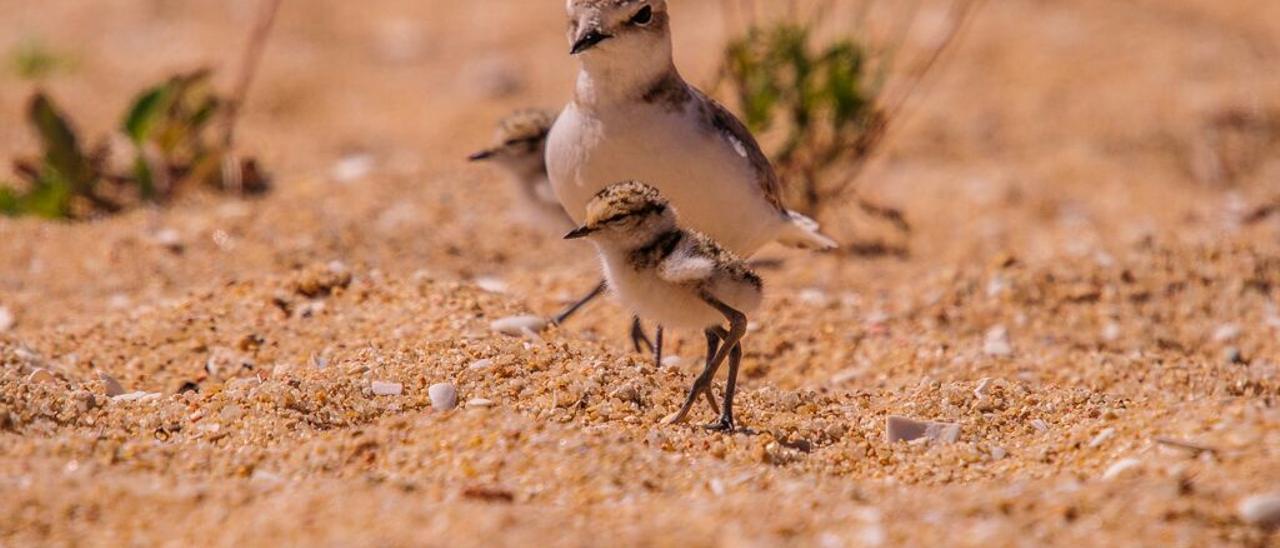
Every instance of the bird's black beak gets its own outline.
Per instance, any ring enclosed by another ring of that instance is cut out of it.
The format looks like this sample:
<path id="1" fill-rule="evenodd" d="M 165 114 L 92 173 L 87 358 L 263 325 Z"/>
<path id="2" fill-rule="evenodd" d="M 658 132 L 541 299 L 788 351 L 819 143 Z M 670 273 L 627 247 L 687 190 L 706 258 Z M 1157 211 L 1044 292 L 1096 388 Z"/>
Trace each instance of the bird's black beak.
<path id="1" fill-rule="evenodd" d="M 567 240 L 580 239 L 589 236 L 597 230 L 587 226 L 582 226 L 570 232 L 563 237 Z"/>
<path id="2" fill-rule="evenodd" d="M 592 48 L 600 43 L 613 37 L 612 35 L 606 34 L 592 28 L 576 40 L 570 52 L 571 55 L 577 55 Z"/>
<path id="3" fill-rule="evenodd" d="M 496 153 L 492 150 L 484 150 L 470 155 L 467 160 L 474 162 L 487 160 L 493 157 Z"/>

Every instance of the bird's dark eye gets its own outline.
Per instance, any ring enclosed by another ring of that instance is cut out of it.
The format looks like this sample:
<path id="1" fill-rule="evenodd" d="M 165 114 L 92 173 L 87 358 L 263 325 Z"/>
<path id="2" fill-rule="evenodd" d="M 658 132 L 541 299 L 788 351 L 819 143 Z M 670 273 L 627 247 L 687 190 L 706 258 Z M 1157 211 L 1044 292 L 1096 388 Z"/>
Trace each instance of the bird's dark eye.
<path id="1" fill-rule="evenodd" d="M 653 14 L 651 6 L 644 6 L 630 19 L 629 23 L 633 25 L 644 26 L 652 22 Z"/>

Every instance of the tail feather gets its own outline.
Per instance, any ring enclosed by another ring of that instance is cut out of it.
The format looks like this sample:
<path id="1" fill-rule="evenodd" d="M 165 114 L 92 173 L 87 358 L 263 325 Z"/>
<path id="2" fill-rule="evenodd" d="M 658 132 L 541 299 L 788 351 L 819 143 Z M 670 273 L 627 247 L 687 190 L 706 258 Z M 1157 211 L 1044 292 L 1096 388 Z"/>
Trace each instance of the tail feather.
<path id="1" fill-rule="evenodd" d="M 827 251 L 834 250 L 840 246 L 837 242 L 820 232 L 820 225 L 814 219 L 793 211 L 787 211 L 789 221 L 778 238 L 778 242 L 789 247 L 814 250 Z"/>

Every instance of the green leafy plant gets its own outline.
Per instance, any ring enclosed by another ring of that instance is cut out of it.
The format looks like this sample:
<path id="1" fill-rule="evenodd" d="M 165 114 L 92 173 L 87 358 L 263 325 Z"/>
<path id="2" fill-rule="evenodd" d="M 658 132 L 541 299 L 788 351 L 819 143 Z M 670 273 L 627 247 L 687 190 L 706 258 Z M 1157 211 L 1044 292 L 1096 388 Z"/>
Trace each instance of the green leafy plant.
<path id="1" fill-rule="evenodd" d="M 58 219 L 82 219 L 118 212 L 127 205 L 168 202 L 178 192 L 196 185 L 246 195 L 269 191 L 269 181 L 253 158 L 242 158 L 235 153 L 234 138 L 236 122 L 261 59 L 282 0 L 263 0 L 230 96 L 219 95 L 210 82 L 210 71 L 202 70 L 176 75 L 139 93 L 122 116 L 121 130 L 131 143 L 133 157 L 127 166 L 109 166 L 110 150 L 106 143 L 86 154 L 71 123 L 46 93 L 36 92 L 31 101 L 27 116 L 42 145 L 40 159 L 19 159 L 14 163 L 19 183 L 0 183 L 0 214 L 11 216 L 33 215 Z M 15 56 L 20 73 L 35 76 L 46 73 L 59 62 L 42 48 L 33 45 Z"/>
<path id="2" fill-rule="evenodd" d="M 14 73 L 19 77 L 26 80 L 41 80 L 61 71 L 69 69 L 73 64 L 71 60 L 47 48 L 41 41 L 34 39 L 26 39 L 19 43 L 10 56 L 10 65 Z"/>
<path id="3" fill-rule="evenodd" d="M 879 100 L 884 75 L 872 73 L 866 49 L 852 39 L 841 39 L 822 47 L 814 46 L 812 27 L 794 22 L 783 22 L 767 27 L 754 26 L 744 35 L 730 42 L 726 48 L 723 72 L 748 125 L 754 132 L 782 132 L 781 143 L 771 155 L 779 172 L 789 180 L 792 191 L 788 204 L 813 216 L 842 193 L 845 184 L 827 175 L 841 163 L 864 159 L 873 149 L 885 129 L 885 115 Z"/>
<path id="4" fill-rule="evenodd" d="M 48 218 L 69 218 L 77 216 L 89 208 L 112 212 L 119 211 L 119 204 L 100 193 L 101 167 L 106 152 L 101 149 L 91 157 L 85 153 L 70 123 L 49 97 L 41 91 L 31 99 L 27 112 L 28 120 L 36 132 L 41 144 L 42 152 L 38 160 L 20 160 L 15 163 L 15 170 L 25 184 L 25 189 L 20 191 L 13 187 L 0 188 L 0 211 L 10 215 L 30 214 Z"/>
<path id="5" fill-rule="evenodd" d="M 887 9 L 871 10 L 874 0 L 844 3 L 825 0 L 805 16 L 794 2 L 771 4 L 746 3 L 741 10 L 726 1 L 726 13 L 746 14 L 746 22 L 724 48 L 717 90 L 725 88 L 750 129 L 760 137 L 781 176 L 787 181 L 785 200 L 789 206 L 818 219 L 832 209 L 852 202 L 869 217 L 885 221 L 904 234 L 911 231 L 904 213 L 859 196 L 854 186 L 859 174 L 878 151 L 907 103 L 982 0 L 950 0 L 949 25 L 941 28 L 914 64 L 903 62 L 897 51 L 915 22 L 917 4 L 896 5 L 883 1 Z M 871 11 L 904 13 L 898 21 L 878 26 L 896 29 L 887 40 L 874 41 L 865 24 Z M 875 243 L 864 246 L 872 254 L 886 246 Z M 860 248 L 855 241 L 848 249 Z"/>
<path id="6" fill-rule="evenodd" d="M 250 194 L 265 192 L 269 185 L 252 159 L 238 161 L 228 153 L 212 123 L 225 103 L 210 86 L 208 70 L 175 76 L 140 93 L 126 112 L 121 129 L 133 144 L 134 158 L 129 166 L 117 169 L 107 165 L 110 149 L 104 144 L 87 154 L 69 120 L 46 93 L 36 92 L 29 105 L 28 120 L 38 137 L 43 151 L 38 160 L 18 160 L 14 166 L 22 184 L 0 186 L 0 213 L 12 216 L 27 215 L 61 219 L 78 219 L 119 212 L 128 203 L 160 203 L 170 200 L 176 192 L 195 183 L 221 190 L 233 189 Z M 228 179 L 236 180 L 236 185 L 225 184 Z"/>

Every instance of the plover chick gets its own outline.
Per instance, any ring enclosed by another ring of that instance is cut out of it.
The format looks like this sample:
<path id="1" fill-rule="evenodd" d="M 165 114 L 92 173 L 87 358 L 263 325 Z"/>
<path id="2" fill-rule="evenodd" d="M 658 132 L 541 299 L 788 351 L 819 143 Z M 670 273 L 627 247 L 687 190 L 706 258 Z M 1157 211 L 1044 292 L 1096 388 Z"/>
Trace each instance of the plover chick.
<path id="1" fill-rule="evenodd" d="M 710 389 L 716 371 L 727 358 L 729 365 L 728 379 L 719 420 L 707 427 L 720 430 L 734 431 L 733 400 L 742 352 L 741 343 L 747 327 L 746 313 L 754 311 L 760 304 L 763 292 L 763 282 L 744 262 L 706 235 L 678 227 L 676 213 L 656 188 L 640 182 L 628 181 L 610 185 L 597 193 L 586 203 L 584 224 L 567 235 L 567 239 L 590 238 L 599 251 L 609 286 L 624 304 L 641 317 L 652 319 L 667 327 L 700 329 L 705 333 L 708 345 L 706 365 L 691 389 L 681 409 L 663 422 L 682 422 L 698 398 L 705 395 L 714 409 L 715 405 Z"/>
<path id="2" fill-rule="evenodd" d="M 529 224 L 549 235 L 560 236 L 574 224 L 559 202 L 549 183 L 545 161 L 545 151 L 546 139 L 556 117 L 554 113 L 542 110 L 530 109 L 515 112 L 499 122 L 493 146 L 471 155 L 469 160 L 491 162 L 501 167 L 507 172 L 517 191 L 519 216 Z"/>
<path id="3" fill-rule="evenodd" d="M 558 118 L 548 138 L 547 165 L 552 186 L 569 215 L 580 224 L 586 219 L 587 204 L 603 187 L 620 180 L 640 179 L 658 188 L 682 214 L 682 220 L 689 228 L 702 232 L 740 256 L 747 257 L 772 240 L 795 247 L 830 249 L 837 244 L 820 233 L 812 220 L 787 210 L 782 204 L 779 177 L 747 128 L 722 106 L 685 82 L 674 65 L 667 0 L 568 0 L 570 52 L 581 60 L 574 98 Z"/>

